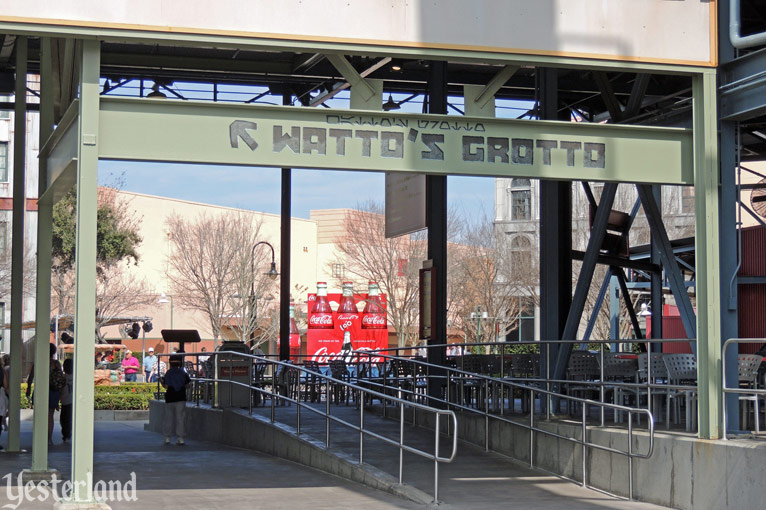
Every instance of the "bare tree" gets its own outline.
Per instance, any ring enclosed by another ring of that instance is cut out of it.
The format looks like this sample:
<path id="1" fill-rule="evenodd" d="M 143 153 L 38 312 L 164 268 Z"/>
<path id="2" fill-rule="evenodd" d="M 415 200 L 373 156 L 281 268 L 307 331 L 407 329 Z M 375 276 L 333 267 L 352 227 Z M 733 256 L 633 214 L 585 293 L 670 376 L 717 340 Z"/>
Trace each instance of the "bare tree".
<path id="1" fill-rule="evenodd" d="M 467 340 L 478 340 L 478 329 L 491 332 L 482 336 L 481 340 L 494 341 L 496 334 L 503 337 L 519 326 L 520 313 L 525 305 L 538 302 L 536 258 L 532 252 L 532 243 L 521 248 L 512 244 L 516 241 L 503 232 L 496 229 L 491 219 L 484 214 L 473 221 L 467 221 L 462 224 L 459 243 L 451 246 L 450 256 L 453 261 L 450 265 L 453 273 L 451 284 L 451 319 L 454 324 L 465 331 Z M 471 312 L 478 312 L 478 307 L 489 316 L 490 321 L 471 320 Z"/>
<path id="2" fill-rule="evenodd" d="M 396 328 L 399 346 L 408 346 L 417 344 L 419 268 L 426 255 L 426 244 L 421 235 L 408 235 L 387 239 L 385 235 L 385 221 L 383 206 L 379 203 L 370 201 L 358 205 L 358 209 L 349 213 L 344 223 L 343 231 L 336 244 L 339 255 L 335 262 L 343 264 L 347 272 L 357 279 L 376 281 L 387 296 L 387 309 L 388 321 Z"/>
<path id="3" fill-rule="evenodd" d="M 268 268 L 269 254 L 268 247 L 256 248 L 261 226 L 260 220 L 256 216 L 242 213 L 233 213 L 214 216 L 202 215 L 190 220 L 174 214 L 168 219 L 167 224 L 171 247 L 168 274 L 171 289 L 180 306 L 203 313 L 209 321 L 214 339 L 218 340 L 224 327 L 232 330 L 242 342 L 251 339 L 261 324 L 271 324 L 266 311 L 269 305 L 266 298 L 272 291 L 274 283 L 263 274 Z"/>

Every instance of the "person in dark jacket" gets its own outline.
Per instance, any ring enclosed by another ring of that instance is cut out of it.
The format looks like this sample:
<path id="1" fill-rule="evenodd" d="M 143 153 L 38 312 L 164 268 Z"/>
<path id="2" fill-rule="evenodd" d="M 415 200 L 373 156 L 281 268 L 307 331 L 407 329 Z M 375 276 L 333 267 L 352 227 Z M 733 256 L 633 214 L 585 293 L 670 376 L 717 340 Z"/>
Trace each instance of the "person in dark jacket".
<path id="1" fill-rule="evenodd" d="M 173 355 L 170 360 L 170 368 L 161 379 L 161 383 L 165 390 L 165 411 L 163 427 L 164 439 L 164 444 L 170 444 L 171 435 L 175 434 L 178 437 L 176 445 L 184 445 L 184 435 L 186 396 L 186 390 L 191 381 L 190 377 L 182 368 L 183 363 L 182 356 Z"/>

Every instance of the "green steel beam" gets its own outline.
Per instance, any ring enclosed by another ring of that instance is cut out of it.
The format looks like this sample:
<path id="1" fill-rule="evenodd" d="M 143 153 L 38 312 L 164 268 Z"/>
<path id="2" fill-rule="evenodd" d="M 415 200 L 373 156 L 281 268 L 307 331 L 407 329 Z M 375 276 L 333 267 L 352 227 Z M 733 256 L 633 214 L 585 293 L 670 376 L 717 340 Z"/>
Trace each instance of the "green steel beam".
<path id="1" fill-rule="evenodd" d="M 38 202 L 37 240 L 36 339 L 49 338 L 50 305 L 51 295 L 51 276 L 52 216 L 52 204 Z M 53 96 L 51 56 L 51 39 L 46 37 L 41 40 L 41 96 L 39 133 L 40 147 L 50 136 L 53 129 Z M 47 392 L 41 392 L 45 394 L 39 404 L 34 407 L 32 462 L 31 471 L 36 472 L 47 471 L 48 435 L 48 417 Z M 49 355 L 48 342 L 35 341 L 35 366 L 42 367 L 47 366 Z M 47 176 L 46 157 L 40 157 L 38 163 L 38 187 L 40 196 L 46 190 Z"/>
<path id="2" fill-rule="evenodd" d="M 71 475 L 73 487 L 71 503 L 93 503 L 94 380 L 93 359 L 95 340 L 96 253 L 98 164 L 100 42 L 95 40 L 83 41 L 80 62 L 80 86 L 78 148 L 76 231 L 75 337 L 74 366 L 73 433 Z"/>
<path id="3" fill-rule="evenodd" d="M 705 439 L 717 439 L 722 437 L 722 399 L 720 305 L 719 236 L 719 212 L 718 193 L 719 177 L 715 71 L 709 71 L 693 77 L 693 100 L 696 234 L 695 238 L 696 260 L 698 396 L 699 436 Z"/>
<path id="4" fill-rule="evenodd" d="M 14 136 L 14 151 L 12 239 L 11 288 L 11 319 L 10 342 L 11 365 L 9 386 L 10 390 L 9 401 L 9 428 L 8 451 L 17 453 L 20 449 L 20 387 L 22 366 L 21 362 L 23 345 L 22 340 L 23 300 L 23 266 L 25 242 L 25 230 L 24 226 L 26 198 L 25 174 L 26 158 L 26 90 L 28 45 L 26 37 L 19 37 L 16 41 L 16 70 Z M 47 388 L 47 374 L 41 379 Z"/>
<path id="5" fill-rule="evenodd" d="M 128 30 L 99 27 L 84 27 L 13 22 L 0 22 L 0 32 L 38 36 L 75 37 L 79 39 L 98 38 L 105 41 L 201 47 L 212 47 L 286 52 L 358 55 L 399 58 L 409 58 L 433 60 L 448 60 L 452 62 L 479 62 L 487 64 L 498 64 L 598 70 L 691 75 L 708 70 L 708 66 L 639 62 L 557 56 L 513 54 L 508 52 L 418 47 L 401 47 L 378 44 L 349 43 L 325 41 L 320 42 L 238 36 L 188 34 L 142 30 Z"/>
<path id="6" fill-rule="evenodd" d="M 101 102 L 101 126 L 100 155 L 102 159 L 188 162 L 211 164 L 424 173 L 447 175 L 513 176 L 550 179 L 685 184 L 693 184 L 692 131 L 684 129 L 487 118 L 451 117 L 437 115 L 246 105 L 146 99 L 103 98 Z"/>

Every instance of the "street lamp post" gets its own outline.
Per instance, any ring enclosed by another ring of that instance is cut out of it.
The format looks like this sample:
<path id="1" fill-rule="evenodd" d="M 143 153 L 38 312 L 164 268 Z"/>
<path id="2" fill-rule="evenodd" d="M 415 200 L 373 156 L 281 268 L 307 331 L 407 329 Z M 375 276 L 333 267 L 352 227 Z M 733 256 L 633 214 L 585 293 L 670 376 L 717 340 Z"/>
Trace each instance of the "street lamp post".
<path id="1" fill-rule="evenodd" d="M 257 301 L 255 295 L 255 262 L 254 264 L 255 249 L 260 245 L 267 245 L 271 250 L 271 262 L 269 271 L 265 275 L 272 280 L 276 280 L 279 275 L 276 268 L 275 259 L 275 251 L 272 245 L 265 241 L 259 241 L 253 245 L 251 252 L 251 270 L 252 276 L 250 293 L 249 298 L 250 312 L 253 322 L 250 334 L 250 340 L 251 348 L 254 344 L 257 315 Z"/>
<path id="2" fill-rule="evenodd" d="M 167 296 L 163 291 L 160 297 L 156 303 L 161 304 L 170 303 L 170 330 L 174 329 L 173 326 L 173 318 L 174 312 L 173 299 L 173 295 Z"/>
<path id="3" fill-rule="evenodd" d="M 476 320 L 477 324 L 477 343 L 481 343 L 482 334 L 482 330 L 481 321 L 490 319 L 486 310 L 482 312 L 480 304 L 475 312 L 470 312 L 470 318 Z M 489 352 L 489 346 L 485 346 L 485 350 L 488 355 Z"/>

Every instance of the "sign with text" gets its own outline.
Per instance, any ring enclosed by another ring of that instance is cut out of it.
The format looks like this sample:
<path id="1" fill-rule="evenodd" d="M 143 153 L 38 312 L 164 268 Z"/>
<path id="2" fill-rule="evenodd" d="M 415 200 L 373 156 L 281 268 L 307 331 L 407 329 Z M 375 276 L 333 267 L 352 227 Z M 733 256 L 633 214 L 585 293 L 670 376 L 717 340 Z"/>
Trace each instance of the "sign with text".
<path id="1" fill-rule="evenodd" d="M 513 176 L 548 179 L 677 184 L 693 185 L 692 131 L 684 129 L 609 125 L 565 122 L 453 117 L 434 115 L 268 106 L 235 106 L 218 104 L 130 99 L 101 99 L 99 155 L 103 159 L 147 160 L 256 166 L 358 170 L 492 176 Z"/>

